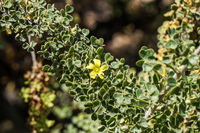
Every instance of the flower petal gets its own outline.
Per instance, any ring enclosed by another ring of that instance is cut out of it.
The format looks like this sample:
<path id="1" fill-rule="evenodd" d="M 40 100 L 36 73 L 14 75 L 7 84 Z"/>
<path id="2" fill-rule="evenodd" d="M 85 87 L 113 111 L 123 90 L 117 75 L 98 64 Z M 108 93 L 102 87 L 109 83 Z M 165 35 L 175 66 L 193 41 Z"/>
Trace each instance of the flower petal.
<path id="1" fill-rule="evenodd" d="M 91 78 L 95 79 L 96 75 L 97 74 L 93 71 L 91 72 L 89 73 L 91 74 L 89 74 Z"/>
<path id="2" fill-rule="evenodd" d="M 104 78 L 101 73 L 100 75 L 99 73 L 99 76 L 102 80 Z"/>
<path id="3" fill-rule="evenodd" d="M 91 63 L 89 63 L 89 65 L 85 67 L 88 69 L 94 69 L 95 65 Z"/>
<path id="4" fill-rule="evenodd" d="M 104 72 L 107 67 L 107 65 L 103 65 L 101 68 L 102 72 L 103 70 Z"/>
<path id="5" fill-rule="evenodd" d="M 95 66 L 96 66 L 100 67 L 101 63 L 101 61 L 97 59 L 93 59 Z"/>

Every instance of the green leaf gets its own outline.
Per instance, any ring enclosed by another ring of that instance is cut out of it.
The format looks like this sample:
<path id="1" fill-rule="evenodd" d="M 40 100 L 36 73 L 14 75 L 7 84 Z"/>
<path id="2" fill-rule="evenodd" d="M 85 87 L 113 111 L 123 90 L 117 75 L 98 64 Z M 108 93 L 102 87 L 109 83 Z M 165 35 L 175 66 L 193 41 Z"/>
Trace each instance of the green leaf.
<path id="1" fill-rule="evenodd" d="M 50 69 L 50 66 L 48 65 L 44 65 L 42 68 L 43 71 L 46 72 Z"/>
<path id="2" fill-rule="evenodd" d="M 138 99 L 142 99 L 145 98 L 145 95 L 142 89 L 137 89 L 136 91 L 136 95 Z"/>
<path id="3" fill-rule="evenodd" d="M 133 95 L 131 94 L 126 95 L 124 96 L 124 100 L 123 103 L 127 104 L 131 104 L 131 100 L 133 97 Z"/>
<path id="4" fill-rule="evenodd" d="M 135 112 L 133 108 L 130 108 L 126 110 L 126 113 L 129 115 L 134 114 L 134 112 Z"/>
<path id="5" fill-rule="evenodd" d="M 123 114 L 118 114 L 117 116 L 117 120 L 122 120 L 120 119 L 124 118 Z"/>
<path id="6" fill-rule="evenodd" d="M 141 127 L 140 127 L 137 125 L 134 126 L 134 127 L 130 129 L 130 132 L 135 133 L 140 133 L 141 131 Z"/>
<path id="7" fill-rule="evenodd" d="M 156 87 L 156 90 L 152 93 L 150 97 L 152 101 L 156 101 L 154 102 L 158 101 L 159 97 L 159 92 Z"/>
<path id="8" fill-rule="evenodd" d="M 97 50 L 97 54 L 100 55 L 104 50 L 104 48 L 103 47 L 99 47 Z"/>
<path id="9" fill-rule="evenodd" d="M 46 53 L 45 51 L 43 56 L 45 57 L 43 58 L 50 59 L 51 58 L 51 54 L 50 53 L 46 51 Z"/>
<path id="10" fill-rule="evenodd" d="M 174 11 L 172 10 L 164 14 L 165 17 L 171 17 L 173 15 Z"/>
<path id="11" fill-rule="evenodd" d="M 60 11 L 62 17 L 65 17 L 65 12 L 62 8 Z"/>
<path id="12" fill-rule="evenodd" d="M 67 17 L 69 21 L 73 21 L 73 17 L 71 15 L 67 15 Z"/>
<path id="13" fill-rule="evenodd" d="M 88 114 L 92 113 L 92 112 L 91 108 L 85 108 L 84 112 L 86 112 Z"/>
<path id="14" fill-rule="evenodd" d="M 104 39 L 102 38 L 100 38 L 96 40 L 96 45 L 102 46 L 104 42 Z"/>
<path id="15" fill-rule="evenodd" d="M 172 58 L 173 57 L 165 56 L 163 58 L 163 63 L 166 63 L 167 64 L 172 62 L 173 61 Z"/>
<path id="16" fill-rule="evenodd" d="M 48 10 L 52 10 L 53 8 L 54 7 L 50 4 L 48 4 L 47 7 Z"/>
<path id="17" fill-rule="evenodd" d="M 90 37 L 91 43 L 92 44 L 94 45 L 96 42 L 97 38 L 93 36 Z"/>
<path id="18" fill-rule="evenodd" d="M 34 41 L 31 41 L 30 44 L 31 47 L 34 47 L 38 44 Z"/>
<path id="19" fill-rule="evenodd" d="M 115 86 L 111 86 L 113 87 L 110 87 L 108 91 L 110 92 L 108 93 L 114 93 L 116 89 Z"/>
<path id="20" fill-rule="evenodd" d="M 182 53 L 183 56 L 188 56 L 189 52 L 190 52 L 189 48 L 185 48 L 185 49 Z"/>
<path id="21" fill-rule="evenodd" d="M 195 46 L 193 40 L 188 40 L 190 39 L 183 37 L 185 36 L 181 36 L 182 41 L 189 46 Z"/>
<path id="22" fill-rule="evenodd" d="M 129 128 L 128 125 L 123 125 L 122 127 L 121 125 L 121 129 L 123 132 L 127 132 Z"/>
<path id="23" fill-rule="evenodd" d="M 160 78 L 159 78 L 158 74 L 154 74 L 153 77 L 153 81 L 155 84 L 159 84 L 159 82 Z"/>
<path id="24" fill-rule="evenodd" d="M 92 102 L 86 102 L 88 103 L 84 106 L 87 107 L 92 107 L 93 106 Z"/>
<path id="25" fill-rule="evenodd" d="M 145 60 L 146 52 L 145 50 L 140 50 L 139 52 L 139 56 L 143 59 L 144 58 Z"/>
<path id="26" fill-rule="evenodd" d="M 166 44 L 166 48 L 173 49 L 174 49 L 178 46 L 177 42 L 173 40 L 169 40 Z"/>
<path id="27" fill-rule="evenodd" d="M 115 117 L 110 117 L 110 118 L 107 122 L 106 124 L 109 125 L 117 120 L 116 119 Z"/>
<path id="28" fill-rule="evenodd" d="M 195 14 L 196 19 L 199 20 L 200 20 L 200 15 L 197 11 Z"/>
<path id="29" fill-rule="evenodd" d="M 83 27 L 82 32 L 85 36 L 89 35 L 89 30 L 84 28 Z"/>
<path id="30" fill-rule="evenodd" d="M 154 125 L 158 122 L 154 119 L 152 119 L 148 122 L 148 126 L 151 128 L 154 128 Z"/>
<path id="31" fill-rule="evenodd" d="M 46 121 L 45 121 L 48 128 L 52 127 L 54 125 L 55 121 L 53 120 L 48 120 Z"/>
<path id="32" fill-rule="evenodd" d="M 73 95 L 74 96 L 78 94 L 74 91 L 74 90 L 70 90 L 69 94 Z"/>
<path id="33" fill-rule="evenodd" d="M 74 90 L 78 93 L 81 93 L 82 91 L 82 89 L 78 87 Z M 70 84 L 70 83 L 69 82 L 69 84 Z M 71 83 L 71 85 L 72 85 L 72 84 Z"/>
<path id="34" fill-rule="evenodd" d="M 68 67 L 72 66 L 72 60 L 73 59 L 69 58 L 68 57 L 67 62 Z"/>
<path id="35" fill-rule="evenodd" d="M 177 83 L 175 79 L 171 77 L 169 78 L 168 78 L 167 82 L 168 86 L 172 87 L 176 86 Z"/>
<path id="36" fill-rule="evenodd" d="M 65 11 L 68 13 L 72 13 L 74 10 L 74 8 L 67 4 L 65 7 Z"/>
<path id="37" fill-rule="evenodd" d="M 119 74 L 117 74 L 116 78 L 118 79 L 122 79 L 123 78 L 123 74 L 121 73 Z"/>
<path id="38" fill-rule="evenodd" d="M 77 60 L 74 62 L 75 66 L 76 66 L 80 68 L 81 66 L 81 60 Z"/>
<path id="39" fill-rule="evenodd" d="M 97 120 L 97 116 L 94 112 L 91 117 L 93 121 L 94 119 L 94 121 Z"/>
<path id="40" fill-rule="evenodd" d="M 121 93 L 114 93 L 113 97 L 116 101 L 117 102 L 116 106 L 119 107 L 123 100 L 123 94 Z"/>
<path id="41" fill-rule="evenodd" d="M 189 62 L 193 65 L 195 65 L 199 62 L 198 59 L 199 61 L 199 56 L 194 54 L 192 56 L 191 54 L 188 58 Z"/>
<path id="42" fill-rule="evenodd" d="M 121 58 L 120 61 L 123 65 L 125 63 L 125 59 L 123 58 Z"/>
<path id="43" fill-rule="evenodd" d="M 32 47 L 30 47 L 26 50 L 29 52 L 34 51 L 34 48 Z"/>
<path id="44" fill-rule="evenodd" d="M 158 71 L 160 71 L 162 69 L 162 65 L 161 64 L 157 64 L 153 66 L 153 70 Z"/>
<path id="45" fill-rule="evenodd" d="M 72 86 L 72 82 L 68 81 L 65 82 L 66 86 Z"/>
<path id="46" fill-rule="evenodd" d="M 60 84 L 64 84 L 65 82 L 64 78 L 61 78 L 59 81 Z M 64 77 L 64 74 L 61 76 Z"/>
<path id="47" fill-rule="evenodd" d="M 98 127 L 98 131 L 100 132 L 104 132 L 106 128 L 104 125 L 102 125 Z"/>
<path id="48" fill-rule="evenodd" d="M 54 62 L 52 65 L 52 68 L 55 69 L 59 68 L 59 63 L 58 62 Z"/>
<path id="49" fill-rule="evenodd" d="M 139 53 L 140 57 L 145 60 L 146 60 L 150 57 L 154 55 L 154 50 L 152 49 L 144 49 L 144 48 L 140 50 Z"/>
<path id="50" fill-rule="evenodd" d="M 96 81 L 95 81 L 90 85 L 93 87 L 97 87 L 99 83 Z"/>
<path id="51" fill-rule="evenodd" d="M 4 7 L 7 8 L 8 8 L 12 7 L 12 5 L 10 1 L 9 0 L 5 3 Z"/>
<path id="52" fill-rule="evenodd" d="M 183 58 L 181 65 L 184 65 L 188 67 L 186 68 L 191 68 L 191 64 L 187 58 L 185 58 L 184 60 Z"/>
<path id="53" fill-rule="evenodd" d="M 140 67 L 144 64 L 144 60 L 140 60 L 136 62 L 136 65 Z"/>
<path id="54" fill-rule="evenodd" d="M 146 87 L 149 92 L 153 92 L 156 91 L 157 88 L 153 85 L 151 83 L 147 83 L 146 86 Z"/>
<path id="55" fill-rule="evenodd" d="M 163 42 L 158 42 L 157 45 L 158 48 L 162 48 L 164 44 Z M 159 38 L 159 40 L 160 40 L 160 39 Z"/>
<path id="56" fill-rule="evenodd" d="M 100 104 L 99 100 L 95 100 L 94 102 L 93 100 L 93 105 L 95 106 L 99 106 L 99 102 Z"/>
<path id="57" fill-rule="evenodd" d="M 142 67 L 143 67 L 143 70 L 147 72 L 152 70 L 153 66 L 151 64 L 145 63 L 144 63 Z"/>
<path id="58" fill-rule="evenodd" d="M 126 105 L 121 105 L 120 107 L 120 111 L 123 112 L 125 112 L 128 108 L 128 106 Z"/>
<path id="59" fill-rule="evenodd" d="M 16 33 L 15 39 L 17 40 L 21 40 L 19 41 L 25 42 L 26 40 L 26 39 L 23 35 L 18 33 L 17 35 Z"/>
<path id="60" fill-rule="evenodd" d="M 99 92 L 99 95 L 102 96 L 106 93 L 106 90 L 103 88 L 101 88 Z"/>
<path id="61" fill-rule="evenodd" d="M 34 34 L 33 30 L 28 30 L 27 34 L 30 36 L 34 36 Z"/>
<path id="62" fill-rule="evenodd" d="M 20 18 L 19 21 L 19 23 L 24 24 L 25 24 L 26 20 L 25 22 L 25 19 Z"/>
<path id="63" fill-rule="evenodd" d="M 41 25 L 41 30 L 46 31 L 48 30 L 48 26 L 46 25 Z"/>
<path id="64" fill-rule="evenodd" d="M 71 55 L 72 55 L 74 51 L 74 48 L 75 47 L 71 46 L 68 52 L 70 56 Z"/>
<path id="65" fill-rule="evenodd" d="M 106 53 L 105 56 L 105 61 L 111 61 L 115 58 L 109 53 Z"/>
<path id="66" fill-rule="evenodd" d="M 116 69 L 119 68 L 119 62 L 114 61 L 114 62 L 111 63 L 111 66 Z"/>
<path id="67" fill-rule="evenodd" d="M 86 95 L 83 95 L 79 96 L 80 101 L 86 101 L 87 97 Z"/>
<path id="68" fill-rule="evenodd" d="M 169 36 L 172 37 L 176 34 L 176 32 L 174 28 L 168 28 L 167 33 L 168 31 Z"/>
<path id="69" fill-rule="evenodd" d="M 139 77 L 139 83 L 141 84 L 145 84 L 146 83 L 146 79 L 145 81 L 143 77 Z"/>
<path id="70" fill-rule="evenodd" d="M 26 41 L 22 46 L 23 49 L 27 49 L 29 46 L 29 45 Z"/>
<path id="71" fill-rule="evenodd" d="M 179 7 L 175 4 L 172 4 L 171 7 L 172 10 L 176 11 L 178 8 Z"/>
<path id="72" fill-rule="evenodd" d="M 161 126 L 161 132 L 163 133 L 167 133 L 169 130 L 167 126 L 163 126 L 162 128 Z"/>
<path id="73" fill-rule="evenodd" d="M 142 45 L 141 50 L 147 50 L 149 48 L 145 46 L 143 46 Z"/>
<path id="74" fill-rule="evenodd" d="M 107 101 L 111 100 L 110 99 L 110 94 L 109 93 L 105 93 L 103 96 L 103 99 Z"/>
<path id="75" fill-rule="evenodd" d="M 143 127 L 148 127 L 148 125 L 145 118 L 141 118 L 139 125 L 141 125 Z"/>

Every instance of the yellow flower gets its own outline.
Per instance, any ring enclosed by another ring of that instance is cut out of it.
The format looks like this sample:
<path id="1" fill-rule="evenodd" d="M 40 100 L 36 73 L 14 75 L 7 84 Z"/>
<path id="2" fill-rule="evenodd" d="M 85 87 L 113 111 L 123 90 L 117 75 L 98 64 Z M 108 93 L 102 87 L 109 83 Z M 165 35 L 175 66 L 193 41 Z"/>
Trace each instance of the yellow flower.
<path id="1" fill-rule="evenodd" d="M 158 51 L 157 57 L 160 61 L 161 59 L 162 61 L 163 53 L 165 50 L 165 48 L 159 48 Z"/>
<path id="2" fill-rule="evenodd" d="M 200 69 L 195 71 L 198 72 L 196 73 L 200 75 Z"/>
<path id="3" fill-rule="evenodd" d="M 12 34 L 12 31 L 8 28 L 6 28 L 6 32 L 8 35 Z"/>
<path id="4" fill-rule="evenodd" d="M 89 65 L 85 67 L 88 69 L 92 69 L 92 71 L 90 73 L 90 77 L 94 79 L 96 79 L 94 78 L 98 75 L 101 79 L 105 78 L 103 77 L 104 73 L 103 73 L 107 67 L 107 65 L 105 65 L 101 66 L 101 61 L 97 59 L 93 59 L 94 63 L 95 64 L 89 63 Z"/>
<path id="5" fill-rule="evenodd" d="M 164 64 L 163 76 L 164 75 L 166 75 L 166 65 Z"/>

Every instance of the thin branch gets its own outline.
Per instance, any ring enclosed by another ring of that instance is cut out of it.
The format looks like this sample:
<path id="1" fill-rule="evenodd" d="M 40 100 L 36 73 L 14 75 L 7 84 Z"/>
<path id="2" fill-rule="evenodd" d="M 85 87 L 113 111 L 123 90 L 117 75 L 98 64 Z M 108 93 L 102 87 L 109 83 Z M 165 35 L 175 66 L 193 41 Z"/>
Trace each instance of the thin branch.
<path id="1" fill-rule="evenodd" d="M 177 73 L 172 77 L 177 80 L 178 79 L 180 78 L 183 73 L 187 70 L 187 67 L 185 65 L 181 65 L 183 66 L 180 66 L 180 70 L 179 73 Z M 167 93 L 168 93 L 171 88 L 170 86 L 166 86 L 166 89 L 161 92 L 159 98 L 157 102 L 160 103 L 163 99 Z M 147 119 L 152 113 L 153 115 L 156 109 L 157 109 L 158 105 L 155 105 L 153 109 L 151 109 L 151 106 L 146 113 L 144 118 Z M 200 45 L 195 51 L 196 52 L 192 53 L 198 55 L 200 52 Z"/>
<path id="2" fill-rule="evenodd" d="M 31 51 L 30 54 L 31 52 L 32 64 L 33 62 L 33 67 L 36 67 L 37 62 L 36 59 L 35 51 Z M 29 45 L 31 41 L 31 37 L 28 35 L 27 36 Z"/>

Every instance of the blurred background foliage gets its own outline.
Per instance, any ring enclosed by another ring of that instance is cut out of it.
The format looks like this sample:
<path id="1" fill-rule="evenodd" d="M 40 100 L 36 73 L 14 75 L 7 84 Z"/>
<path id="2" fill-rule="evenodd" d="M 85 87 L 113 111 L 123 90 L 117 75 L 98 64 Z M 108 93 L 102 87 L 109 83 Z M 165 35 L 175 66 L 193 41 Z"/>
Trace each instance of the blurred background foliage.
<path id="1" fill-rule="evenodd" d="M 55 4 L 55 7 L 59 10 L 63 8 L 67 3 L 73 6 L 75 10 L 72 14 L 74 18 L 72 25 L 78 23 L 81 28 L 87 28 L 91 31 L 90 34 L 99 37 L 104 38 L 105 42 L 105 48 L 106 52 L 109 52 L 117 58 L 125 58 L 127 64 L 139 71 L 141 70 L 135 66 L 135 62 L 139 59 L 138 50 L 144 45 L 156 50 L 157 36 L 157 30 L 164 20 L 163 14 L 169 10 L 170 6 L 173 2 L 173 0 L 46 0 L 48 3 Z M 14 39 L 14 35 L 7 35 L 3 31 L 0 35 L 0 103 L 1 107 L 0 114 L 0 133 L 18 133 L 29 132 L 25 125 L 26 125 L 28 105 L 23 102 L 17 95 L 22 87 L 24 86 L 24 80 L 23 75 L 29 70 L 31 70 L 31 58 L 30 54 L 21 48 L 22 44 Z M 89 119 L 90 116 L 82 112 L 83 104 L 72 101 L 72 99 L 68 93 L 68 89 L 65 85 L 60 85 L 56 82 L 55 77 L 51 77 L 49 85 L 49 89 L 55 90 L 56 95 L 55 106 L 50 110 L 49 119 L 55 119 L 56 121 L 51 133 L 57 133 L 61 132 L 68 133 L 72 133 L 97 132 L 97 128 L 99 125 L 98 121 L 93 121 Z M 46 65 L 49 62 L 44 61 Z M 38 56 L 38 60 L 41 60 Z"/>

